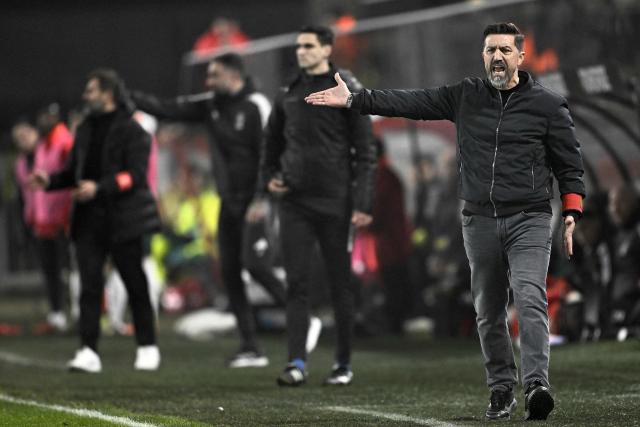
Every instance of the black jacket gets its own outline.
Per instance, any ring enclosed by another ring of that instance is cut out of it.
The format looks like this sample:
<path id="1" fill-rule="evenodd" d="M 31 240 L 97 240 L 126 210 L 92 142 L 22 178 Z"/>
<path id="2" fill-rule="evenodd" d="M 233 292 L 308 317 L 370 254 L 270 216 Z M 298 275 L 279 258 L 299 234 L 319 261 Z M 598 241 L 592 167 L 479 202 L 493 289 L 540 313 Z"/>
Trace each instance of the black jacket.
<path id="1" fill-rule="evenodd" d="M 155 201 L 148 187 L 147 174 L 151 141 L 149 136 L 131 116 L 128 112 L 119 109 L 108 131 L 102 147 L 101 164 L 101 177 L 99 181 L 97 199 L 103 202 L 108 219 L 111 239 L 115 242 L 126 241 L 160 229 L 161 225 Z M 64 168 L 60 172 L 51 175 L 47 191 L 76 186 L 78 182 L 82 179 L 89 147 L 92 142 L 92 118 L 88 117 L 78 128 L 70 157 Z M 71 238 L 77 238 L 77 205 L 77 201 L 74 205 L 71 226 Z"/>
<path id="2" fill-rule="evenodd" d="M 456 123 L 458 146 L 458 164 L 460 175 L 458 194 L 474 212 L 489 216 L 503 216 L 546 203 L 552 198 L 552 170 L 558 181 L 561 194 L 576 193 L 585 196 L 582 160 L 579 143 L 576 138 L 573 122 L 565 99 L 535 82 L 531 76 L 521 71 L 520 78 L 527 80 L 520 89 L 511 94 L 504 108 L 499 92 L 486 79 L 468 78 L 454 85 L 422 90 L 364 90 L 355 95 L 352 108 L 362 113 L 427 120 L 447 119 Z"/>
<path id="3" fill-rule="evenodd" d="M 308 94 L 335 86 L 334 74 L 336 70 L 332 69 L 326 74 L 312 76 L 302 72 L 286 87 L 281 90 L 274 101 L 274 106 L 267 128 L 262 170 L 262 178 L 265 185 L 273 177 L 281 175 L 291 191 L 284 196 L 286 200 L 325 214 L 342 216 L 353 210 L 372 212 L 373 180 L 376 164 L 375 147 L 372 143 L 371 120 L 350 110 L 311 106 L 303 100 Z M 360 86 L 353 76 L 346 72 L 340 71 L 342 79 L 355 90 Z"/>
<path id="4" fill-rule="evenodd" d="M 198 97 L 189 97 L 170 100 L 161 100 L 153 96 L 136 92 L 132 92 L 132 99 L 138 108 L 161 119 L 166 119 L 201 122 L 207 125 L 211 136 L 210 145 L 214 176 L 218 192 L 226 206 L 241 215 L 254 194 L 256 189 L 263 132 L 271 107 L 265 96 L 255 91 L 251 82 L 247 80 L 244 89 L 232 96 L 209 93 Z"/>

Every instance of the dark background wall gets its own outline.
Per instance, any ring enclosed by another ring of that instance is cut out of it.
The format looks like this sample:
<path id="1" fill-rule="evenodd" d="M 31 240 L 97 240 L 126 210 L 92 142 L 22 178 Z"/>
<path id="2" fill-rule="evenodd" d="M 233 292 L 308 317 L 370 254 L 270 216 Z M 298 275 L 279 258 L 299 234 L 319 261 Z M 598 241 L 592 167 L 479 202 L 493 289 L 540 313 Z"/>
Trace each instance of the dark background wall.
<path id="1" fill-rule="evenodd" d="M 176 1 L 167 0 L 99 1 L 95 0 L 15 1 L 0 2 L 0 49 L 2 60 L 0 68 L 0 129 L 6 131 L 18 117 L 31 114 L 45 103 L 56 100 L 61 103 L 64 111 L 78 103 L 86 73 L 97 66 L 108 66 L 119 70 L 129 86 L 168 96 L 175 95 L 178 86 L 180 59 L 215 16 L 226 16 L 236 19 L 250 39 L 297 30 L 306 20 L 306 2 L 301 0 L 255 1 L 250 0 L 218 1 L 214 0 Z"/>

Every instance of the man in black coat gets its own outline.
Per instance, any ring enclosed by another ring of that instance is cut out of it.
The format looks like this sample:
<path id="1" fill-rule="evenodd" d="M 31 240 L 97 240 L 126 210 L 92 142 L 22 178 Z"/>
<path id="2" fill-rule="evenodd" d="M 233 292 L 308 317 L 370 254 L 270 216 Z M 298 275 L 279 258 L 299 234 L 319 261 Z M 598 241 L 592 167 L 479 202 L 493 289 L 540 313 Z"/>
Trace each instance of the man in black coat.
<path id="1" fill-rule="evenodd" d="M 354 94 L 337 75 L 338 86 L 306 97 L 308 103 L 323 106 L 344 107 L 361 113 L 429 120 L 447 119 L 456 123 L 458 145 L 459 197 L 465 201 L 462 224 L 465 248 L 471 269 L 471 287 L 488 384 L 491 391 L 490 404 L 485 414 L 488 419 L 508 419 L 516 405 L 513 389 L 518 381 L 518 373 L 506 323 L 509 286 L 513 289 L 520 327 L 522 380 L 525 391 L 525 419 L 546 419 L 554 406 L 548 378 L 549 356 L 549 329 L 545 283 L 551 248 L 551 206 L 553 174 L 558 181 L 563 203 L 565 253 L 572 256 L 572 236 L 576 219 L 580 217 L 585 193 L 581 152 L 566 100 L 537 83 L 528 73 L 518 70 L 524 59 L 524 37 L 513 23 L 490 24 L 485 30 L 482 55 L 487 79 L 467 78 L 457 84 L 422 90 L 364 90 Z"/>
<path id="2" fill-rule="evenodd" d="M 49 191 L 73 187 L 74 202 L 71 225 L 71 237 L 75 245 L 82 287 L 80 302 L 81 309 L 79 325 L 82 346 L 67 366 L 72 370 L 94 373 L 101 372 L 102 366 L 97 350 L 100 327 L 101 306 L 104 284 L 103 268 L 108 255 L 118 269 L 129 295 L 138 347 L 134 368 L 140 370 L 157 370 L 160 363 L 160 354 L 156 344 L 155 321 L 148 291 L 147 279 L 142 267 L 143 251 L 143 236 L 158 229 L 160 224 L 155 201 L 147 185 L 147 170 L 151 142 L 149 136 L 136 122 L 121 97 L 122 87 L 119 77 L 113 70 L 97 69 L 89 74 L 83 96 L 89 115 L 77 130 L 76 140 L 68 162 L 63 170 L 49 176 L 45 171 L 35 171 L 32 177 L 33 184 Z"/>
<path id="3" fill-rule="evenodd" d="M 329 61 L 333 43 L 333 33 L 326 27 L 308 27 L 301 30 L 296 40 L 296 52 L 300 73 L 277 97 L 269 120 L 263 161 L 262 180 L 271 193 L 282 197 L 281 214 L 281 236 L 284 266 L 287 274 L 287 324 L 289 355 L 289 363 L 277 380 L 280 386 L 298 386 L 306 381 L 306 359 L 305 342 L 307 335 L 309 306 L 310 264 L 315 244 L 319 244 L 327 269 L 337 332 L 337 344 L 334 367 L 325 384 L 347 385 L 352 381 L 351 347 L 354 311 L 354 289 L 350 279 L 351 258 L 349 237 L 351 228 L 368 225 L 371 221 L 373 182 L 376 161 L 375 148 L 373 144 L 370 119 L 351 111 L 323 108 L 318 111 L 304 102 L 304 97 L 311 92 L 326 89 L 332 85 L 335 70 Z M 359 84 L 346 72 L 342 73 L 354 90 Z"/>
<path id="4" fill-rule="evenodd" d="M 165 100 L 137 91 L 131 92 L 131 97 L 137 108 L 162 119 L 180 120 L 206 124 L 210 134 L 210 152 L 216 186 L 222 200 L 222 207 L 220 212 L 218 241 L 220 249 L 220 260 L 222 277 L 227 291 L 231 308 L 236 318 L 241 340 L 240 349 L 226 362 L 230 368 L 263 367 L 268 365 L 268 359 L 258 345 L 252 310 L 247 297 L 241 273 L 243 266 L 243 243 L 246 239 L 245 218 L 256 189 L 263 130 L 272 107 L 264 95 L 256 91 L 246 71 L 241 57 L 233 52 L 213 58 L 208 67 L 205 83 L 208 90 L 205 94 L 182 98 Z M 284 285 L 270 269 L 256 264 L 245 265 L 251 274 L 269 293 L 278 305 L 284 305 L 285 295 Z"/>

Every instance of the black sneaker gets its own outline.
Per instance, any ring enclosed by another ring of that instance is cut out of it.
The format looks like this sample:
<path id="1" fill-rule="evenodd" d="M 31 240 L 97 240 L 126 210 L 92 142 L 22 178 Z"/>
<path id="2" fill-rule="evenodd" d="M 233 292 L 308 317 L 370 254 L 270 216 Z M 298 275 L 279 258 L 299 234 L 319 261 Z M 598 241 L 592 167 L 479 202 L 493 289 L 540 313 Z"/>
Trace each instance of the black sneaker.
<path id="1" fill-rule="evenodd" d="M 490 398 L 490 403 L 485 414 L 486 418 L 493 420 L 509 420 L 512 412 L 515 410 L 517 403 L 516 399 L 514 398 L 513 391 L 498 389 L 496 390 L 492 390 Z"/>
<path id="2" fill-rule="evenodd" d="M 324 382 L 324 385 L 347 385 L 351 384 L 353 377 L 353 372 L 349 367 L 334 365 L 331 373 Z"/>
<path id="3" fill-rule="evenodd" d="M 293 364 L 288 364 L 280 375 L 277 379 L 277 384 L 280 386 L 289 386 L 293 387 L 303 385 L 306 381 L 307 373 L 301 370 Z"/>
<path id="4" fill-rule="evenodd" d="M 226 363 L 228 368 L 237 368 L 260 367 L 265 367 L 269 365 L 269 361 L 267 357 L 263 354 L 257 351 L 240 351 L 226 361 Z"/>
<path id="5" fill-rule="evenodd" d="M 548 388 L 539 381 L 536 380 L 529 385 L 525 394 L 525 420 L 546 420 L 549 414 L 554 409 L 554 400 Z"/>

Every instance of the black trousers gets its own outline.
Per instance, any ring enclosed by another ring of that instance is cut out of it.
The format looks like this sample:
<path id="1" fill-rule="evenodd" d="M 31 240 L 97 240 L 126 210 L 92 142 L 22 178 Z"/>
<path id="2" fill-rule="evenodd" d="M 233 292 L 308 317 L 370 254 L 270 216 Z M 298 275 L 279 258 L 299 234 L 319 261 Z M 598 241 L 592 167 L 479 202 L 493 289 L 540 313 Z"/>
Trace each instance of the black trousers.
<path id="1" fill-rule="evenodd" d="M 67 265 L 69 261 L 69 242 L 64 236 L 60 236 L 51 238 L 35 238 L 40 263 L 45 281 L 50 310 L 55 313 L 63 310 L 63 304 L 64 286 L 61 274 L 63 266 Z"/>
<path id="2" fill-rule="evenodd" d="M 134 324 L 136 341 L 139 346 L 153 345 L 156 343 L 155 322 L 149 295 L 147 278 L 142 267 L 143 253 L 143 241 L 142 237 L 123 242 L 115 243 L 111 241 L 108 218 L 102 212 L 95 210 L 87 210 L 75 213 L 79 224 L 75 233 L 75 248 L 81 282 L 79 331 L 82 345 L 96 350 L 100 331 L 100 319 L 105 277 L 103 271 L 108 255 L 120 274 L 128 294 Z"/>
<path id="3" fill-rule="evenodd" d="M 311 263 L 313 262 L 315 245 L 319 244 L 326 268 L 329 282 L 331 299 L 334 311 L 337 334 L 337 344 L 335 356 L 335 363 L 346 365 L 350 363 L 353 333 L 355 288 L 351 280 L 350 269 L 351 256 L 348 246 L 350 218 L 347 214 L 343 218 L 321 214 L 289 202 L 283 202 L 281 214 L 281 234 L 283 255 L 288 284 L 286 317 L 287 321 L 289 360 L 298 358 L 306 360 L 306 352 L 305 348 L 309 319 L 309 297 L 311 278 Z"/>
<path id="4" fill-rule="evenodd" d="M 231 309 L 236 319 L 242 343 L 241 350 L 246 351 L 258 351 L 256 336 L 256 328 L 251 306 L 247 297 L 244 283 L 241 274 L 243 266 L 243 260 L 246 256 L 245 246 L 252 243 L 251 235 L 246 232 L 245 220 L 246 204 L 240 210 L 237 206 L 233 208 L 223 202 L 219 220 L 219 233 L 218 240 L 220 251 L 220 263 L 222 276 L 227 292 Z M 277 303 L 284 305 L 285 294 L 284 285 L 273 274 L 267 266 L 253 263 L 246 266 L 251 275 L 267 290 Z"/>

